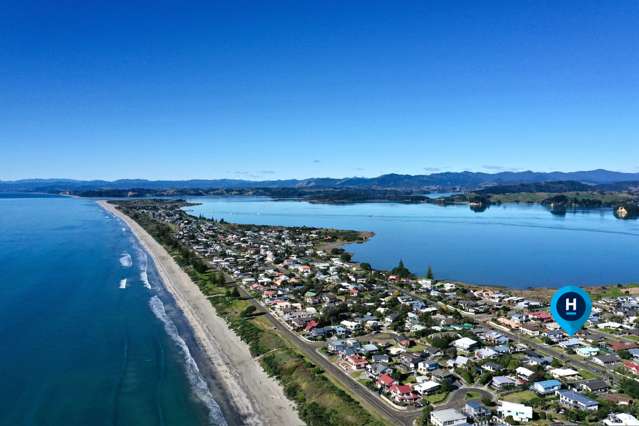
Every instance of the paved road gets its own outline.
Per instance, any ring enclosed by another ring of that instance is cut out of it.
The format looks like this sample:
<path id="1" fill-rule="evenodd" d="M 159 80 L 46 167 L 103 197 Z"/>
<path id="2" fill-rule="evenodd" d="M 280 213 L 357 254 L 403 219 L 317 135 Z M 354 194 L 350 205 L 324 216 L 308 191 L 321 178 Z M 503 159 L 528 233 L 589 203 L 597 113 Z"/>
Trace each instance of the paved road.
<path id="1" fill-rule="evenodd" d="M 480 395 L 474 399 L 479 399 L 481 400 L 485 398 L 493 400 L 495 396 L 490 392 L 482 388 L 462 387 L 462 388 L 452 391 L 447 400 L 444 404 L 437 406 L 436 409 L 445 409 L 454 408 L 460 410 L 462 409 L 466 402 L 465 394 L 471 392 L 475 393 Z"/>
<path id="2" fill-rule="evenodd" d="M 249 295 L 241 286 L 237 286 L 242 296 L 250 300 L 252 304 L 265 313 L 265 315 L 284 338 L 299 349 L 300 351 L 334 378 L 339 381 L 342 386 L 348 390 L 350 394 L 360 401 L 366 407 L 371 409 L 390 423 L 397 425 L 412 426 L 414 421 L 421 415 L 421 410 L 417 409 L 400 410 L 394 408 L 382 400 L 379 396 L 353 380 L 348 374 L 318 353 L 317 352 L 317 345 L 301 339 L 296 333 L 292 331 L 276 318 L 260 303 Z"/>

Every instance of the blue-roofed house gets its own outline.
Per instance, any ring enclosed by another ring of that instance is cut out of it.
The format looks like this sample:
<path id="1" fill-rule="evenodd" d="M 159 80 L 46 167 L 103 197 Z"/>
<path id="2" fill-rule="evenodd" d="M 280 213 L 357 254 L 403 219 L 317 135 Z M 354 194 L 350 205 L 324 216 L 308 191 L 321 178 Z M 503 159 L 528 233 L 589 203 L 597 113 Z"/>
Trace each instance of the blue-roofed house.
<path id="1" fill-rule="evenodd" d="M 531 386 L 531 390 L 535 391 L 539 395 L 545 395 L 552 394 L 561 389 L 562 385 L 560 381 L 556 380 L 545 380 L 536 382 Z"/>
<path id="2" fill-rule="evenodd" d="M 589 398 L 584 395 L 577 392 L 566 390 L 560 390 L 555 393 L 559 396 L 559 402 L 563 405 L 570 408 L 587 411 L 594 411 L 598 410 L 598 402 L 593 400 Z"/>
<path id="3" fill-rule="evenodd" d="M 491 411 L 478 400 L 468 400 L 462 410 L 464 414 L 471 418 L 476 420 L 491 416 Z"/>

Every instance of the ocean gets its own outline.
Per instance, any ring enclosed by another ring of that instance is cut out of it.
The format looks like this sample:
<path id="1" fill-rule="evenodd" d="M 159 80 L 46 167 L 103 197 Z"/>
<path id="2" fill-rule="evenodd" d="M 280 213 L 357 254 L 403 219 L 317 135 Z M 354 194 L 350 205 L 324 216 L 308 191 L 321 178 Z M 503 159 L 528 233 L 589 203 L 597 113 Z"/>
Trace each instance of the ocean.
<path id="1" fill-rule="evenodd" d="M 564 216 L 554 215 L 542 206 L 509 204 L 491 207 L 483 212 L 474 212 L 465 205 L 443 206 L 424 204 L 373 203 L 341 205 L 314 204 L 296 201 L 276 201 L 263 197 L 192 197 L 188 201 L 201 204 L 185 208 L 188 212 L 231 222 L 276 225 L 330 227 L 374 232 L 375 236 L 364 244 L 352 244 L 345 247 L 354 254 L 354 260 L 369 263 L 378 269 L 392 269 L 401 259 L 411 271 L 423 276 L 430 264 L 437 278 L 489 285 L 499 285 L 516 288 L 535 287 L 557 287 L 565 285 L 595 285 L 625 283 L 639 283 L 639 271 L 636 254 L 639 250 L 639 220 L 617 220 L 610 208 L 569 212 Z"/>
<path id="2" fill-rule="evenodd" d="M 107 214 L 92 200 L 44 196 L 40 197 L 6 194 L 0 197 L 0 392 L 0 425 L 49 425 L 82 426 L 91 425 L 182 426 L 239 424 L 231 405 L 216 382 L 214 369 L 206 363 L 174 302 L 161 285 L 154 267 L 127 228 L 117 219 Z"/>

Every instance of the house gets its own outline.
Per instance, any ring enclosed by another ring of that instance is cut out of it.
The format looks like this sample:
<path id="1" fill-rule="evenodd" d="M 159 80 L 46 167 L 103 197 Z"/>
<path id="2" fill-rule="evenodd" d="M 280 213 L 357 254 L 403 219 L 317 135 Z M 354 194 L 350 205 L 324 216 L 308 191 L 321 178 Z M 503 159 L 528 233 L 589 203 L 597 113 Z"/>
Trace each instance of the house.
<path id="1" fill-rule="evenodd" d="M 419 362 L 423 360 L 423 356 L 421 354 L 413 353 L 402 353 L 399 358 L 401 364 L 411 371 L 413 371 L 418 367 Z"/>
<path id="2" fill-rule="evenodd" d="M 393 385 L 397 383 L 393 377 L 388 374 L 384 373 L 379 376 L 376 383 L 377 388 L 387 389 L 388 388 Z"/>
<path id="3" fill-rule="evenodd" d="M 364 357 L 359 355 L 353 355 L 346 357 L 345 360 L 351 370 L 355 371 L 365 369 L 368 364 L 368 360 Z"/>
<path id="4" fill-rule="evenodd" d="M 356 332 L 361 330 L 362 326 L 360 322 L 356 321 L 346 320 L 344 320 L 339 323 L 347 329 L 352 332 Z"/>
<path id="5" fill-rule="evenodd" d="M 469 358 L 459 355 L 453 360 L 449 360 L 447 361 L 447 365 L 451 367 L 463 367 L 470 361 Z"/>
<path id="6" fill-rule="evenodd" d="M 627 369 L 632 373 L 636 375 L 639 375 L 639 363 L 632 361 L 628 360 L 624 360 L 623 363 L 626 368 Z"/>
<path id="7" fill-rule="evenodd" d="M 493 373 L 498 372 L 503 370 L 503 367 L 499 364 L 492 362 L 487 362 L 481 366 L 482 369 Z"/>
<path id="8" fill-rule="evenodd" d="M 538 324 L 534 323 L 525 323 L 520 326 L 520 330 L 522 333 L 532 337 L 539 336 L 540 334 L 540 328 Z"/>
<path id="9" fill-rule="evenodd" d="M 542 322 L 548 322 L 552 321 L 552 317 L 550 313 L 547 311 L 534 311 L 528 313 L 528 317 L 530 320 L 534 320 Z"/>
<path id="10" fill-rule="evenodd" d="M 476 351 L 475 352 L 475 357 L 480 360 L 489 359 L 493 357 L 497 356 L 497 352 L 494 350 L 490 348 L 483 348 Z"/>
<path id="11" fill-rule="evenodd" d="M 465 425 L 467 422 L 467 416 L 455 409 L 444 409 L 442 410 L 438 410 L 432 411 L 430 417 L 430 421 L 433 426 L 448 426 Z"/>
<path id="12" fill-rule="evenodd" d="M 381 374 L 386 373 L 390 374 L 393 370 L 387 365 L 389 364 L 379 363 L 374 363 L 372 364 L 368 364 L 366 367 L 367 372 L 369 377 L 371 378 L 375 378 L 380 376 Z"/>
<path id="13" fill-rule="evenodd" d="M 506 376 L 495 376 L 490 383 L 490 386 L 498 390 L 508 389 L 509 388 L 515 386 L 516 382 L 513 378 Z"/>
<path id="14" fill-rule="evenodd" d="M 581 339 L 575 338 L 571 338 L 563 341 L 559 342 L 559 346 L 565 349 L 571 349 L 581 345 L 582 342 Z"/>
<path id="15" fill-rule="evenodd" d="M 618 355 L 614 354 L 601 354 L 603 355 L 598 355 L 592 358 L 592 361 L 597 364 L 603 366 L 611 366 L 616 364 L 620 362 L 622 360 L 621 359 Z"/>
<path id="16" fill-rule="evenodd" d="M 593 380 L 588 380 L 579 384 L 578 386 L 581 391 L 592 393 L 607 393 L 610 387 L 604 380 L 598 379 L 591 379 Z"/>
<path id="17" fill-rule="evenodd" d="M 315 329 L 318 325 L 318 322 L 315 320 L 311 320 L 307 322 L 304 328 L 304 329 L 306 332 L 310 332 Z"/>
<path id="18" fill-rule="evenodd" d="M 619 352 L 623 350 L 626 350 L 638 348 L 638 346 L 636 343 L 626 342 L 618 341 L 620 342 L 614 342 L 610 344 L 611 349 L 616 352 Z"/>
<path id="19" fill-rule="evenodd" d="M 573 391 L 565 390 L 560 390 L 555 393 L 559 396 L 559 402 L 566 407 L 580 410 L 591 411 L 596 411 L 598 408 L 598 403 L 582 394 Z"/>
<path id="20" fill-rule="evenodd" d="M 413 392 L 410 385 L 404 385 L 394 384 L 389 387 L 389 392 L 392 399 L 396 402 L 402 404 L 412 404 L 422 398 Z"/>
<path id="21" fill-rule="evenodd" d="M 517 367 L 515 371 L 517 375 L 518 378 L 524 381 L 530 381 L 533 377 L 535 374 L 535 372 L 531 370 L 524 367 Z"/>
<path id="22" fill-rule="evenodd" d="M 478 400 L 468 400 L 462 410 L 464 414 L 471 418 L 475 420 L 480 420 L 488 417 L 491 415 L 491 411 Z"/>
<path id="23" fill-rule="evenodd" d="M 554 394 L 557 390 L 561 389 L 562 385 L 560 381 L 556 380 L 545 380 L 543 381 L 539 381 L 534 383 L 531 387 L 531 389 L 541 396 L 550 394 Z"/>
<path id="24" fill-rule="evenodd" d="M 425 381 L 417 384 L 413 386 L 413 390 L 421 395 L 429 395 L 436 392 L 440 389 L 441 385 L 435 381 L 429 380 L 430 381 Z"/>
<path id="25" fill-rule="evenodd" d="M 468 353 L 478 345 L 478 342 L 474 340 L 467 337 L 463 337 L 459 339 L 452 342 L 452 344 L 456 349 L 465 353 Z"/>
<path id="26" fill-rule="evenodd" d="M 390 357 L 386 354 L 376 354 L 372 355 L 372 362 L 375 363 L 389 363 L 390 361 Z"/>
<path id="27" fill-rule="evenodd" d="M 624 413 L 610 413 L 606 419 L 602 422 L 604 426 L 639 426 L 639 419 L 630 414 Z"/>
<path id="28" fill-rule="evenodd" d="M 594 347 L 588 346 L 584 346 L 576 349 L 575 351 L 577 355 L 587 358 L 589 358 L 598 354 L 599 350 L 599 349 Z"/>
<path id="29" fill-rule="evenodd" d="M 501 418 L 505 419 L 509 417 L 518 422 L 525 423 L 533 419 L 533 411 L 532 407 L 522 404 L 499 400 L 498 403 L 497 411 Z"/>
<path id="30" fill-rule="evenodd" d="M 568 378 L 572 378 L 577 376 L 579 375 L 578 371 L 568 368 L 557 368 L 549 370 L 549 374 L 556 379 Z"/>
<path id="31" fill-rule="evenodd" d="M 427 360 L 425 361 L 421 361 L 418 363 L 417 372 L 421 374 L 426 374 L 430 372 L 439 368 L 440 367 L 438 362 L 431 360 Z"/>
<path id="32" fill-rule="evenodd" d="M 364 344 L 360 349 L 360 353 L 367 356 L 371 355 L 379 351 L 379 349 L 376 345 L 372 344 Z"/>
<path id="33" fill-rule="evenodd" d="M 443 369 L 437 369 L 432 372 L 431 375 L 432 378 L 440 383 L 444 383 L 445 382 L 453 384 L 452 383 L 457 379 L 455 375 L 448 371 Z"/>
<path id="34" fill-rule="evenodd" d="M 394 340 L 401 346 L 406 347 L 410 347 L 412 344 L 412 340 L 409 338 L 403 335 L 396 335 L 395 337 L 394 335 Z"/>

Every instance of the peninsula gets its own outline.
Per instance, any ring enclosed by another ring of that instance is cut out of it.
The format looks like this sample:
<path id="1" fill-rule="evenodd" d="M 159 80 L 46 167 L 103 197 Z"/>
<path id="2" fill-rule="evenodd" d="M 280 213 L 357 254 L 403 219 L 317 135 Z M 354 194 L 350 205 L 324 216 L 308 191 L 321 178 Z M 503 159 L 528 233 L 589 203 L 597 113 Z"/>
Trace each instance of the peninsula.
<path id="1" fill-rule="evenodd" d="M 220 318 L 244 340 L 265 371 L 279 380 L 286 396 L 296 403 L 301 420 L 309 424 L 431 424 L 450 417 L 478 421 L 532 421 L 538 424 L 553 422 L 598 422 L 614 418 L 621 412 L 639 414 L 634 400 L 639 397 L 639 347 L 636 322 L 639 317 L 639 287 L 613 286 L 589 289 L 594 301 L 594 314 L 585 328 L 574 337 L 566 336 L 548 314 L 550 293 L 547 289 L 525 290 L 483 287 L 435 279 L 433 271 L 422 277 L 413 274 L 401 263 L 391 271 L 374 270 L 368 264 L 352 262 L 350 254 L 339 247 L 344 242 L 363 242 L 371 235 L 320 228 L 240 225 L 190 216 L 182 210 L 182 200 L 145 200 L 114 201 L 118 207 L 101 203 L 127 221 L 148 246 L 155 246 L 157 262 L 175 265 L 160 243 L 186 272 L 173 272 L 183 278 L 177 297 L 197 330 L 215 317 L 215 326 L 226 327 Z M 282 391 L 269 388 L 268 394 L 282 395 Z M 226 336 L 220 328 L 215 328 L 214 336 Z M 617 409 L 619 403 L 630 404 L 629 408 Z M 205 330 L 198 333 L 203 341 L 207 338 Z M 259 370 L 247 374 L 260 377 Z M 200 306 L 193 312 L 193 300 Z"/>

